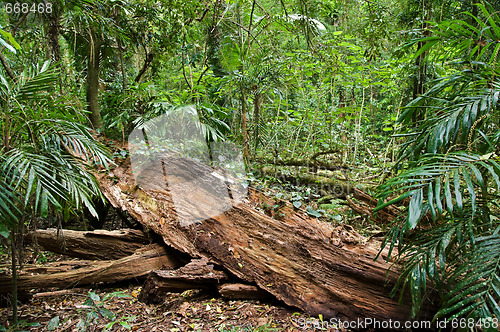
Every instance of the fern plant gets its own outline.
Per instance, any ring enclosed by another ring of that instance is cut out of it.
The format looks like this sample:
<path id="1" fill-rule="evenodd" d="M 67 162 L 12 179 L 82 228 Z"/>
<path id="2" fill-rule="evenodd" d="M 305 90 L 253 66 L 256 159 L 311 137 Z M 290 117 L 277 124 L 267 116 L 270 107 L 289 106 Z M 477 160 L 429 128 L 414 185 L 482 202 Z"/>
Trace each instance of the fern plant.
<path id="1" fill-rule="evenodd" d="M 405 141 L 401 146 L 398 167 L 400 173 L 379 187 L 379 204 L 376 210 L 395 203 L 407 211 L 392 225 L 383 247 L 389 246 L 391 256 L 397 246 L 397 258 L 403 268 L 394 292 L 409 289 L 413 304 L 413 317 L 417 316 L 425 298 L 440 306 L 435 318 L 445 317 L 451 319 L 460 317 L 483 319 L 500 318 L 500 210 L 498 205 L 500 189 L 500 159 L 498 149 L 500 137 L 498 99 L 500 95 L 500 73 L 497 63 L 500 46 L 500 29 L 497 25 L 500 20 L 496 12 L 488 5 L 478 4 L 480 15 L 465 14 L 472 20 L 472 24 L 462 20 L 443 22 L 434 25 L 432 35 L 408 44 L 408 48 L 420 41 L 421 48 L 415 52 L 416 57 L 427 51 L 435 61 L 442 60 L 449 74 L 430 83 L 427 92 L 414 100 L 405 108 L 399 119 L 406 131 L 399 134 Z M 414 123 L 415 118 L 422 119 Z M 419 117 L 413 116 L 418 111 Z"/>

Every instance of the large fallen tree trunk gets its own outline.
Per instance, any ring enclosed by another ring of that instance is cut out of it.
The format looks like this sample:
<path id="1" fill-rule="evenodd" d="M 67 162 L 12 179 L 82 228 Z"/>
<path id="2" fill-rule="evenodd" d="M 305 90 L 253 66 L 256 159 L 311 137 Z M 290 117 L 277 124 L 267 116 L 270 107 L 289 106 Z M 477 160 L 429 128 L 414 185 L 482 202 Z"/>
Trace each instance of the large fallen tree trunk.
<path id="1" fill-rule="evenodd" d="M 151 242 L 146 233 L 139 230 L 127 229 L 112 231 L 101 230 L 89 231 L 60 230 L 52 228 L 48 229 L 38 230 L 28 233 L 26 240 L 39 246 L 44 250 L 79 258 L 87 259 L 108 260 L 117 259 L 131 255 L 138 249 Z"/>
<path id="2" fill-rule="evenodd" d="M 153 270 L 157 270 L 163 268 L 174 268 L 182 265 L 175 256 L 167 252 L 163 245 L 153 244 L 138 250 L 134 254 L 117 260 L 99 261 L 79 260 L 50 263 L 42 266 L 25 266 L 18 278 L 17 284 L 19 290 L 27 290 L 37 288 L 49 288 L 53 287 L 62 288 L 70 288 L 80 285 L 86 285 L 104 282 L 109 283 L 138 278 L 147 276 Z M 11 275 L 0 275 L 0 293 L 9 293 L 12 289 Z"/>
<path id="3" fill-rule="evenodd" d="M 148 189 L 137 186 L 128 163 L 123 163 L 108 175 L 103 173 L 98 175 L 102 191 L 113 206 L 127 212 L 146 227 L 161 235 L 167 244 L 195 258 L 204 258 L 223 267 L 242 280 L 256 285 L 289 305 L 297 307 L 314 316 L 321 314 L 325 317 L 337 317 L 345 319 L 355 319 L 363 317 L 398 320 L 407 319 L 410 311 L 408 305 L 400 305 L 389 294 L 398 273 L 397 267 L 389 270 L 390 264 L 374 258 L 378 251 L 378 243 L 346 243 L 341 241 L 331 225 L 321 222 L 302 213 L 292 213 L 279 221 L 269 217 L 247 204 L 239 204 L 224 213 L 205 220 L 187 225 L 179 222 L 171 193 L 160 183 L 164 176 L 158 167 L 145 171 L 140 175 L 142 183 L 151 183 Z M 191 188 L 191 192 L 201 206 L 215 197 L 201 188 Z M 191 206 L 194 212 L 199 207 Z"/>

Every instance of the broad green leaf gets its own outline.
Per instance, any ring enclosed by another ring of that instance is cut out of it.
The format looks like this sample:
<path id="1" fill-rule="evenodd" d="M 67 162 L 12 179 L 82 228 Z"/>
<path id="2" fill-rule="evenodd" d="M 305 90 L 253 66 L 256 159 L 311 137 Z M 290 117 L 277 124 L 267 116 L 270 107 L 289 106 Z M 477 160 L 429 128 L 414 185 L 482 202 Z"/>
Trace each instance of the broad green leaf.
<path id="1" fill-rule="evenodd" d="M 473 183 L 472 182 L 468 172 L 467 173 L 466 171 L 462 173 L 462 175 L 467 185 L 467 190 L 468 190 L 471 201 L 471 205 L 472 211 L 474 214 L 476 210 L 476 195 Z"/>
<path id="2" fill-rule="evenodd" d="M 46 327 L 48 331 L 52 331 L 57 329 L 59 325 L 60 321 L 60 317 L 59 316 L 55 316 L 48 322 L 47 327 Z"/>
<path id="3" fill-rule="evenodd" d="M 4 238 L 8 238 L 9 234 L 10 234 L 10 232 L 6 225 L 1 222 L 0 223 L 0 236 L 3 236 Z"/>
<path id="4" fill-rule="evenodd" d="M 408 219 L 407 223 L 408 227 L 410 230 L 416 227 L 417 224 L 420 219 L 423 207 L 422 205 L 423 201 L 423 191 L 422 189 L 418 189 L 413 191 L 412 197 L 409 204 Z"/>
<path id="5" fill-rule="evenodd" d="M 453 211 L 453 203 L 451 191 L 450 186 L 449 178 L 449 174 L 446 174 L 444 186 L 444 191 L 446 203 L 446 207 L 447 209 L 451 214 Z"/>
<path id="6" fill-rule="evenodd" d="M 454 186 L 456 202 L 457 207 L 460 212 L 464 211 L 463 210 L 463 203 L 462 196 L 460 188 L 460 177 L 458 172 L 454 172 Z"/>

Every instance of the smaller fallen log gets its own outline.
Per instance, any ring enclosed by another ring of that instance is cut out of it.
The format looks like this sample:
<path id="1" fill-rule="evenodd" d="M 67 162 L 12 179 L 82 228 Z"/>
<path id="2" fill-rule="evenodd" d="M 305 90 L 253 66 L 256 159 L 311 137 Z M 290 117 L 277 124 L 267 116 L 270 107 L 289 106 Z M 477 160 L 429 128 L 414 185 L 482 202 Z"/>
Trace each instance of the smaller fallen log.
<path id="1" fill-rule="evenodd" d="M 375 213 L 372 212 L 379 202 L 370 195 L 363 191 L 353 186 L 347 182 L 330 177 L 326 177 L 322 175 L 310 173 L 303 173 L 299 172 L 292 174 L 286 174 L 274 171 L 271 167 L 263 167 L 260 172 L 285 181 L 289 183 L 311 185 L 317 186 L 322 191 L 326 193 L 331 198 L 338 198 L 345 199 L 351 209 L 362 215 L 368 215 L 373 220 L 379 223 L 390 223 L 399 215 L 400 211 L 395 206 L 389 206 Z M 352 198 L 362 202 L 357 204 Z"/>
<path id="2" fill-rule="evenodd" d="M 144 277 L 150 273 L 150 271 L 168 267 L 173 269 L 182 265 L 174 254 L 170 253 L 162 246 L 158 244 L 151 244 L 142 249 L 138 250 L 132 255 L 117 260 L 99 261 L 84 261 L 82 260 L 51 263 L 43 266 L 27 266 L 21 272 L 17 281 L 19 290 L 42 289 L 56 287 L 54 288 L 66 289 L 74 287 L 78 285 L 85 285 L 99 283 L 110 283 Z M 9 293 L 12 289 L 11 275 L 0 275 L 0 293 Z"/>
<path id="3" fill-rule="evenodd" d="M 39 230 L 29 232 L 26 238 L 28 243 L 35 243 L 44 250 L 67 255 L 73 257 L 91 260 L 109 260 L 122 258 L 131 255 L 138 249 L 151 242 L 147 234 L 139 230 L 127 229 L 112 231 L 101 230 L 87 231 L 59 230 L 51 227 L 51 229 Z"/>
<path id="4" fill-rule="evenodd" d="M 351 208 L 358 213 L 362 215 L 368 215 L 370 219 L 379 223 L 389 223 L 395 220 L 400 213 L 397 207 L 393 206 L 389 206 L 382 209 L 375 213 L 373 213 L 373 209 L 378 205 L 378 201 L 370 195 L 363 191 L 355 188 L 352 195 L 346 195 L 346 200 Z M 361 203 L 356 203 L 351 199 L 354 198 Z"/>
<path id="5" fill-rule="evenodd" d="M 319 160 L 318 157 L 325 155 L 334 154 L 340 154 L 340 151 L 336 150 L 328 150 L 314 153 L 309 159 L 297 159 L 279 160 L 271 158 L 261 158 L 254 160 L 263 164 L 267 164 L 279 166 L 286 166 L 307 167 L 314 171 L 318 169 L 331 170 L 333 171 L 338 170 L 350 170 L 349 166 L 345 165 L 336 165 L 331 162 L 323 160 Z"/>
<path id="6" fill-rule="evenodd" d="M 256 286 L 252 285 L 237 283 L 227 283 L 229 284 L 224 284 L 218 287 L 219 293 L 223 298 L 234 300 L 261 300 L 274 298 L 269 293 L 261 289 Z"/>
<path id="7" fill-rule="evenodd" d="M 300 172 L 296 172 L 292 174 L 286 174 L 282 172 L 278 172 L 271 167 L 263 167 L 259 170 L 264 174 L 279 179 L 285 182 L 297 185 L 313 185 L 315 186 L 336 198 L 344 198 L 348 195 L 353 193 L 355 188 L 350 184 L 348 182 L 329 177 L 327 177 L 313 173 Z"/>
<path id="8" fill-rule="evenodd" d="M 194 259 L 183 267 L 176 270 L 164 270 L 152 271 L 148 277 L 138 297 L 139 301 L 149 304 L 163 302 L 165 292 L 181 292 L 190 289 L 215 289 L 218 283 L 228 280 L 228 275 L 223 271 L 216 270 L 213 264 L 208 264 L 207 259 Z"/>
<path id="9" fill-rule="evenodd" d="M 79 294 L 87 293 L 88 291 L 87 289 L 79 288 L 81 289 L 75 288 L 73 289 L 67 289 L 52 291 L 45 292 L 41 292 L 33 294 L 33 298 L 42 298 L 68 295 Z"/>

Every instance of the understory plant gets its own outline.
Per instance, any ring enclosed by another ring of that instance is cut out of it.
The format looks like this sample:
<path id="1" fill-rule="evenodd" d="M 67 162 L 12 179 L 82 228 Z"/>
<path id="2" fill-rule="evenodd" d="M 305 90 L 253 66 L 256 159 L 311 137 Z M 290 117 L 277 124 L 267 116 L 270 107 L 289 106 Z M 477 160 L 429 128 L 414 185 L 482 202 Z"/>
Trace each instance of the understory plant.
<path id="1" fill-rule="evenodd" d="M 397 247 L 396 259 L 402 264 L 402 271 L 395 290 L 409 291 L 413 304 L 412 315 L 416 317 L 427 299 L 440 308 L 434 318 L 466 318 L 481 322 L 500 318 L 500 211 L 499 206 L 500 178 L 499 123 L 500 69 L 497 64 L 500 47 L 499 15 L 488 5 L 478 4 L 478 14 L 465 13 L 465 19 L 435 23 L 431 29 L 432 34 L 408 44 L 407 49 L 419 43 L 415 56 L 423 54 L 446 69 L 445 75 L 440 76 L 427 87 L 427 91 L 407 105 L 399 119 L 404 131 L 400 134 L 402 143 L 398 165 L 399 173 L 380 187 L 378 193 L 380 201 L 377 210 L 389 205 L 399 205 L 407 211 L 392 225 L 384 243 L 390 250 L 392 257 Z"/>

